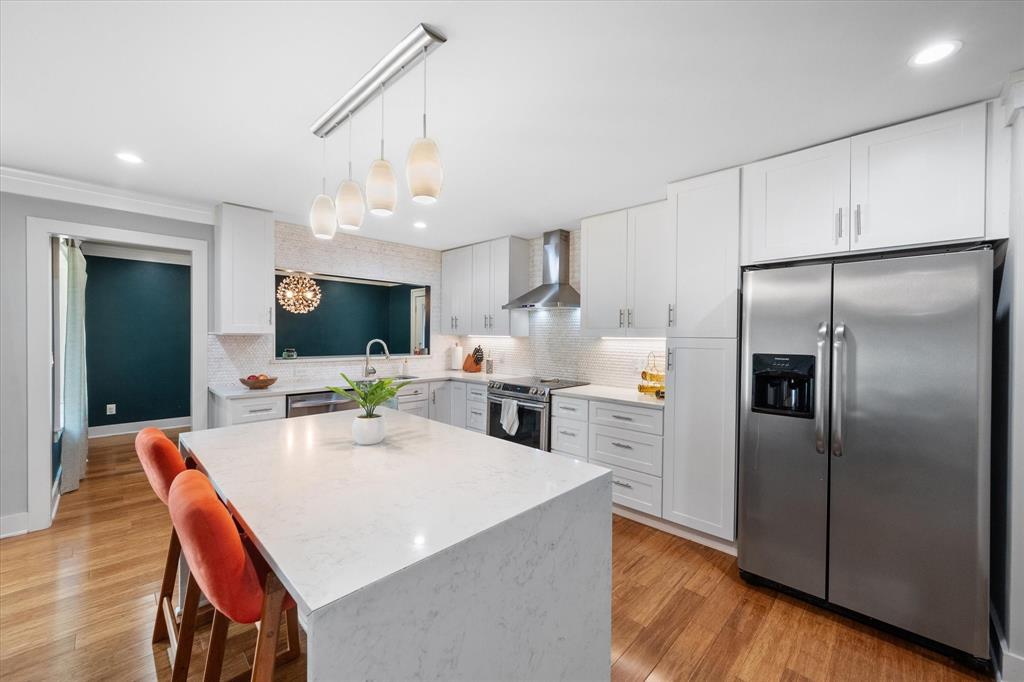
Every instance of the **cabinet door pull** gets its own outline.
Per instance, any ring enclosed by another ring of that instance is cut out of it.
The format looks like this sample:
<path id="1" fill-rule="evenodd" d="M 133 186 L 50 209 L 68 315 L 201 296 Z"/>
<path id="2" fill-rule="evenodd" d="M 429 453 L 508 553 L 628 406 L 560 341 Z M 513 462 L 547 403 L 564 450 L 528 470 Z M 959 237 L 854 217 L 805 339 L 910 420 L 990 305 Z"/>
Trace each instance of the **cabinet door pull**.
<path id="1" fill-rule="evenodd" d="M 578 410 L 574 407 L 566 405 L 561 405 L 560 404 L 559 409 L 575 412 Z"/>
<path id="2" fill-rule="evenodd" d="M 577 433 L 561 429 L 560 428 L 559 433 L 562 435 L 570 436 L 574 437 L 577 436 Z"/>
<path id="3" fill-rule="evenodd" d="M 668 304 L 668 321 L 667 326 L 670 327 L 674 326 L 673 313 L 673 304 Z"/>
<path id="4" fill-rule="evenodd" d="M 262 408 L 254 409 L 250 408 L 248 411 L 249 414 L 253 414 L 266 413 L 273 411 L 274 408 L 270 407 Z"/>
<path id="5" fill-rule="evenodd" d="M 611 445 L 622 449 L 633 450 L 633 447 L 627 444 L 615 441 L 611 441 Z"/>
<path id="6" fill-rule="evenodd" d="M 672 360 L 672 350 L 668 349 L 666 352 L 666 371 L 670 371 L 673 369 Z"/>
<path id="7" fill-rule="evenodd" d="M 471 410 L 471 414 L 479 416 L 483 416 L 483 413 L 479 411 L 477 411 Z"/>
<path id="8" fill-rule="evenodd" d="M 268 307 L 267 312 L 267 321 L 268 327 L 271 323 L 272 319 L 272 307 Z"/>
<path id="9" fill-rule="evenodd" d="M 620 308 L 619 313 L 619 325 L 618 325 L 621 329 L 624 325 L 624 309 Z"/>
<path id="10" fill-rule="evenodd" d="M 859 238 L 862 233 L 862 212 L 861 205 L 858 203 L 855 208 L 854 218 L 855 226 L 855 235 Z"/>
<path id="11" fill-rule="evenodd" d="M 627 327 L 633 327 L 633 309 L 629 308 L 631 309 L 627 309 Z"/>
<path id="12" fill-rule="evenodd" d="M 628 416 L 616 414 L 612 414 L 611 416 L 615 419 L 632 422 L 633 418 Z"/>
<path id="13" fill-rule="evenodd" d="M 614 479 L 612 479 L 613 484 L 622 487 L 630 489 L 634 488 L 631 484 L 621 481 Z"/>
<path id="14" fill-rule="evenodd" d="M 843 237 L 842 208 L 841 206 L 837 211 L 836 218 L 836 227 L 835 232 L 837 241 Z"/>

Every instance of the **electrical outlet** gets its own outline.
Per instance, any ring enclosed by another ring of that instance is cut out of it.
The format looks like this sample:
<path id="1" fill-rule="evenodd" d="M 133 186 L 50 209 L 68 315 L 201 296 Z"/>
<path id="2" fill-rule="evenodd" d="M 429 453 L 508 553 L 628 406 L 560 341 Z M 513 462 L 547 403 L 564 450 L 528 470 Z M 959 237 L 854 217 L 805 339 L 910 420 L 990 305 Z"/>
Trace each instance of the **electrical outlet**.
<path id="1" fill-rule="evenodd" d="M 117 407 L 116 404 L 107 404 L 106 407 L 106 414 L 109 415 L 115 415 Z"/>

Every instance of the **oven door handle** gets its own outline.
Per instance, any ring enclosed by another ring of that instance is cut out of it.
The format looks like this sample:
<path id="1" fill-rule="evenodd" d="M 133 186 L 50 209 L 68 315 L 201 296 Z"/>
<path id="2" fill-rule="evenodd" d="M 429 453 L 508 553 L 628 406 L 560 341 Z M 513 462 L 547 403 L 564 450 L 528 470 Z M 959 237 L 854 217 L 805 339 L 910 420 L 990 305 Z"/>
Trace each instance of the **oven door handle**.
<path id="1" fill-rule="evenodd" d="M 518 406 L 531 411 L 543 412 L 548 409 L 548 403 L 532 403 L 524 401 L 517 401 Z M 495 396 L 488 396 L 488 402 L 491 403 L 500 405 L 503 399 Z"/>

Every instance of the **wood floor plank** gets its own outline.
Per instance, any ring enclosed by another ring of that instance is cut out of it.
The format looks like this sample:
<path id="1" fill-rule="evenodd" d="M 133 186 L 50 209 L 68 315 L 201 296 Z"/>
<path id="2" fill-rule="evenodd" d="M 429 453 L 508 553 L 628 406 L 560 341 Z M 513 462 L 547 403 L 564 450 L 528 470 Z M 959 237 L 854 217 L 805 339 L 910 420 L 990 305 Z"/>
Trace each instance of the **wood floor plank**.
<path id="1" fill-rule="evenodd" d="M 787 596 L 742 582 L 731 556 L 617 516 L 613 518 L 611 674 L 615 680 L 679 680 L 690 679 L 799 682 L 829 680 L 971 680 L 986 679 L 939 654 Z M 78 491 L 63 496 L 54 524 L 49 530 L 0 541 L 0 677 L 4 682 L 27 680 L 169 680 L 170 671 L 165 644 L 153 645 L 150 638 L 170 524 L 166 509 L 153 494 L 133 452 L 133 435 L 91 440 L 87 475 Z M 243 673 L 251 664 L 257 634 L 252 626 L 229 625 L 222 679 Z M 198 629 L 189 672 L 189 682 L 201 680 L 209 633 L 209 625 Z M 305 680 L 306 655 L 276 668 L 275 680 Z"/>

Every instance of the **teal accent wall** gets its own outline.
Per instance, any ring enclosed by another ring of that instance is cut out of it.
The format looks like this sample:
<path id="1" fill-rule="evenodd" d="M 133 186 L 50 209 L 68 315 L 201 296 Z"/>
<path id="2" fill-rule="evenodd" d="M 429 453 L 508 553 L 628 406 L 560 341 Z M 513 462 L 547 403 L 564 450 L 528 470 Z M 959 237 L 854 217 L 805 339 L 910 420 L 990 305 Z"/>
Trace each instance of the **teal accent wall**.
<path id="1" fill-rule="evenodd" d="M 89 409 L 89 426 L 95 426 L 190 416 L 190 266 L 86 255 L 87 271 L 86 298 L 86 349 Z M 106 415 L 105 407 L 109 403 L 117 403 L 117 415 Z"/>
<path id="2" fill-rule="evenodd" d="M 418 287 L 411 285 L 383 286 L 379 285 L 316 279 L 322 293 L 320 305 L 309 313 L 300 314 L 288 312 L 277 302 L 275 325 L 275 351 L 278 358 L 285 348 L 294 348 L 300 357 L 352 355 L 364 355 L 367 342 L 375 338 L 383 339 L 393 354 L 411 354 L 410 317 L 410 291 Z M 275 286 L 283 280 L 285 276 L 277 275 Z M 378 346 L 373 352 L 381 353 Z"/>

